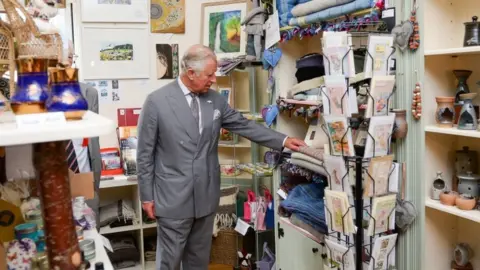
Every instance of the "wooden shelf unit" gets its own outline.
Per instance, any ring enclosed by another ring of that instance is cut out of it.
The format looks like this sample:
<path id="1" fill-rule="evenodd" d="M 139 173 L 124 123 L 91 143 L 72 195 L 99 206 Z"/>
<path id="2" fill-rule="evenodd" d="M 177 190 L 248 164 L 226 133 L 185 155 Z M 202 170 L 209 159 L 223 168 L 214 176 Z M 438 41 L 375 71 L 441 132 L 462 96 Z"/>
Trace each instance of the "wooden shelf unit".
<path id="1" fill-rule="evenodd" d="M 455 246 L 459 243 L 468 243 L 474 251 L 475 256 L 470 260 L 474 269 L 480 269 L 480 249 L 478 231 L 480 227 L 480 210 L 462 211 L 455 207 L 444 206 L 437 201 L 431 199 L 431 187 L 437 171 L 441 171 L 448 187 L 452 188 L 452 179 L 454 175 L 455 151 L 461 150 L 463 146 L 468 146 L 472 150 L 480 152 L 480 131 L 465 131 L 454 128 L 441 128 L 436 126 L 435 119 L 436 102 L 434 97 L 441 96 L 455 96 L 457 82 L 452 71 L 456 69 L 472 70 L 473 72 L 468 81 L 470 92 L 479 93 L 476 82 L 480 80 L 480 47 L 463 47 L 464 31 L 464 22 L 471 22 L 471 18 L 480 10 L 480 1 L 474 0 L 455 1 L 451 0 L 426 0 L 423 10 L 425 24 L 424 30 L 424 44 L 425 66 L 424 86 L 422 91 L 423 121 L 425 136 L 425 147 L 424 160 L 426 160 L 423 174 L 425 189 L 425 229 L 424 240 L 425 246 L 424 269 L 450 270 Z M 478 96 L 473 104 L 480 104 Z"/>

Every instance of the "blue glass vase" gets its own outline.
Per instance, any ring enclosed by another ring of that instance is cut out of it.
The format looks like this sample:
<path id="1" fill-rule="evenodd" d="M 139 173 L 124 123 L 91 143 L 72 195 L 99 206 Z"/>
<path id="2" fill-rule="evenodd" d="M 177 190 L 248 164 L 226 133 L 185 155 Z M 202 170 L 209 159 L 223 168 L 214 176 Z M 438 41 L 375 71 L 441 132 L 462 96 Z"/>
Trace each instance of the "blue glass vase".
<path id="1" fill-rule="evenodd" d="M 50 96 L 46 103 L 47 111 L 52 112 L 64 112 L 65 116 L 67 120 L 81 120 L 88 109 L 88 104 L 86 100 L 83 96 L 78 81 L 78 69 L 74 68 L 50 68 L 49 71 L 50 87 L 51 91 Z"/>
<path id="2" fill-rule="evenodd" d="M 46 111 L 45 104 L 48 98 L 48 74 L 47 72 L 49 59 L 36 59 L 30 58 L 28 59 L 19 59 L 17 62 L 17 88 L 10 101 L 12 109 L 15 114 L 20 114 L 41 113 Z"/>

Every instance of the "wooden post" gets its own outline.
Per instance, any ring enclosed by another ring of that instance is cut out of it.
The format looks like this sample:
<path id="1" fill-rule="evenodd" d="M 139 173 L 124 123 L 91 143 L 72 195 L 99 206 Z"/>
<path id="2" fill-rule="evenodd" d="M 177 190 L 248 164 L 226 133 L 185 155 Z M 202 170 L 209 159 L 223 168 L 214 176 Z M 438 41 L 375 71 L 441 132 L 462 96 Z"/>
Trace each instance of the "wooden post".
<path id="1" fill-rule="evenodd" d="M 72 201 L 68 176 L 68 168 L 66 160 L 65 142 L 48 142 L 46 143 L 39 143 L 34 145 L 34 162 L 38 176 L 38 186 L 39 196 L 42 203 L 44 222 L 44 228 L 46 239 L 46 245 L 48 254 L 50 269 L 55 270 L 74 270 L 78 269 L 81 263 L 81 256 L 75 229 L 75 224 L 73 218 Z"/>

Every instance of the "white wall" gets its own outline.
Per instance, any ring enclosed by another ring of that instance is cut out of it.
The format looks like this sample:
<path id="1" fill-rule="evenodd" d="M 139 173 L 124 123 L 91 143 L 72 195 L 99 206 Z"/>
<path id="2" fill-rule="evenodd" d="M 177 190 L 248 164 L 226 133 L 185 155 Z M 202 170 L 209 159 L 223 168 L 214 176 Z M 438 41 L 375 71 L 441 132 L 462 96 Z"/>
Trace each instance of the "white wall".
<path id="1" fill-rule="evenodd" d="M 142 80 L 119 80 L 119 92 L 121 100 L 119 102 L 107 104 L 101 104 L 100 109 L 101 114 L 117 122 L 116 116 L 117 112 L 117 108 L 136 107 L 141 107 L 147 95 L 153 91 L 172 81 L 173 80 L 156 80 L 156 52 L 155 45 L 161 43 L 174 43 L 179 44 L 179 56 L 180 58 L 188 47 L 194 44 L 200 43 L 201 23 L 201 4 L 209 1 L 193 0 L 186 0 L 186 29 L 184 34 L 160 34 L 150 33 L 148 39 L 144 41 L 149 43 L 150 62 L 145 64 L 150 66 L 150 78 Z M 82 68 L 89 68 L 82 62 L 81 33 L 82 25 L 81 18 L 81 0 L 67 0 L 73 4 L 75 27 L 74 31 L 75 39 L 75 53 L 79 56 L 76 62 L 80 70 L 80 78 L 82 73 Z M 111 134 L 100 138 L 101 147 L 117 147 L 116 133 Z M 127 24 L 103 23 L 88 23 L 88 25 L 111 27 L 116 25 L 121 26 Z M 140 24 L 150 29 L 150 23 Z"/>

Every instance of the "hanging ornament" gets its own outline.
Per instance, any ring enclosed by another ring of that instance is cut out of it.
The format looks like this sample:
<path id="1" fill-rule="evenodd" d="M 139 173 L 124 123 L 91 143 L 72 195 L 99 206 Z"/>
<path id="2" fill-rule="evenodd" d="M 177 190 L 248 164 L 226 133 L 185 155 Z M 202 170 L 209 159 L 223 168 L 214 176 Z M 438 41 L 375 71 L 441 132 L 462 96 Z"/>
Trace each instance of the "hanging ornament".
<path id="1" fill-rule="evenodd" d="M 419 83 L 416 83 L 416 84 L 415 88 L 413 92 L 412 109 L 412 114 L 415 120 L 419 120 L 421 117 L 422 112 L 421 95 L 421 88 Z"/>
<path id="2" fill-rule="evenodd" d="M 416 4 L 416 0 L 414 0 L 413 3 L 413 7 L 411 12 L 410 21 L 412 23 L 413 27 L 413 32 L 409 40 L 409 48 L 411 51 L 415 51 L 419 48 L 420 44 L 419 24 L 418 23 L 416 16 L 417 7 Z"/>

